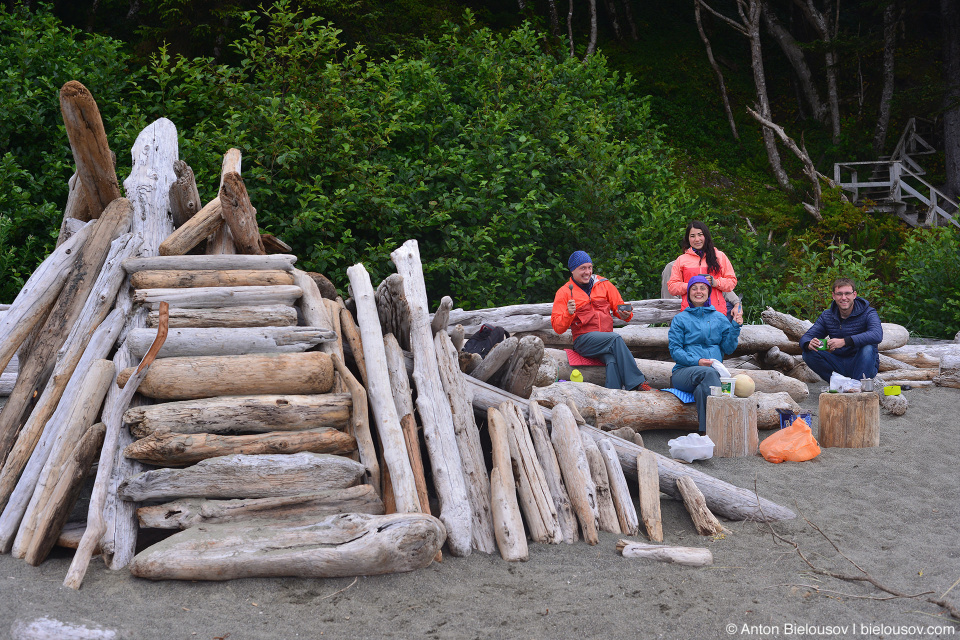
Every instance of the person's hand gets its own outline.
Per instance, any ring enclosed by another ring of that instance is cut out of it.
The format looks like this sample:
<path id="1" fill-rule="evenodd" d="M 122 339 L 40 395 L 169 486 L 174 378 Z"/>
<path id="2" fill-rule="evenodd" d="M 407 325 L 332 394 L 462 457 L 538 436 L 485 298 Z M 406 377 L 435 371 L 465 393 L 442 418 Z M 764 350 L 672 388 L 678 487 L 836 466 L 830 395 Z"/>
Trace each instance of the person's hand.
<path id="1" fill-rule="evenodd" d="M 699 366 L 703 366 L 707 367 L 712 366 L 714 360 L 710 359 L 702 358 L 698 361 Z"/>
<path id="2" fill-rule="evenodd" d="M 576 309 L 575 301 L 571 298 L 572 299 L 568 300 L 567 307 L 568 313 L 571 315 L 575 315 Z"/>
<path id="3" fill-rule="evenodd" d="M 704 277 L 707 279 L 711 287 L 715 287 L 715 278 L 712 276 L 708 274 L 707 273 Z"/>
<path id="4" fill-rule="evenodd" d="M 732 314 L 732 320 L 737 324 L 741 326 L 743 325 L 743 319 L 742 306 L 738 304 Z"/>
<path id="5" fill-rule="evenodd" d="M 831 351 L 842 348 L 842 347 L 846 346 L 846 342 L 844 338 L 831 338 L 827 340 L 828 349 Z"/>
<path id="6" fill-rule="evenodd" d="M 807 346 L 808 350 L 819 350 L 822 341 L 818 338 L 814 338 L 809 341 Z"/>

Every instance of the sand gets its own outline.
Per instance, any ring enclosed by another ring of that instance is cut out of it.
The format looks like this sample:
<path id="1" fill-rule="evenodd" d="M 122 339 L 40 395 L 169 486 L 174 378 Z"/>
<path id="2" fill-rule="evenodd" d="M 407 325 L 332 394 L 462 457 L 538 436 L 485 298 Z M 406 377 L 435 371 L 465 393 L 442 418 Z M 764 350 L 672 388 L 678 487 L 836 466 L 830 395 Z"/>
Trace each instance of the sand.
<path id="1" fill-rule="evenodd" d="M 614 548 L 619 536 L 601 533 L 599 545 L 531 545 L 529 562 L 511 563 L 477 553 L 466 559 L 451 558 L 415 573 L 331 580 L 253 579 L 228 582 L 152 582 L 131 577 L 127 571 L 111 572 L 96 558 L 79 593 L 61 586 L 71 556 L 61 551 L 38 568 L 0 555 L 0 637 L 5 637 L 13 622 L 45 616 L 66 622 L 112 628 L 133 639 L 227 638 L 231 640 L 287 638 L 833 638 L 960 638 L 960 625 L 952 625 L 939 608 L 920 599 L 877 600 L 884 595 L 871 586 L 814 575 L 791 546 L 775 542 L 766 524 L 739 522 L 725 523 L 732 533 L 717 539 L 698 537 L 681 503 L 663 496 L 665 543 L 711 548 L 716 563 L 710 568 L 690 568 L 622 558 Z M 826 449 L 813 461 L 774 465 L 758 457 L 695 462 L 696 468 L 743 487 L 757 486 L 761 495 L 795 510 L 822 529 L 844 553 L 879 580 L 905 593 L 933 592 L 938 597 L 960 578 L 960 487 L 956 462 L 959 452 L 957 390 L 936 388 L 905 391 L 912 405 L 903 417 L 881 416 L 881 445 L 871 449 Z M 844 573 L 858 573 L 811 525 L 802 518 L 773 525 L 778 533 L 797 542 L 806 556 L 817 566 Z M 645 432 L 648 447 L 667 454 L 666 442 L 680 431 Z M 819 385 L 811 385 L 812 396 L 801 405 L 816 415 Z M 960 584 L 947 597 L 960 606 Z"/>

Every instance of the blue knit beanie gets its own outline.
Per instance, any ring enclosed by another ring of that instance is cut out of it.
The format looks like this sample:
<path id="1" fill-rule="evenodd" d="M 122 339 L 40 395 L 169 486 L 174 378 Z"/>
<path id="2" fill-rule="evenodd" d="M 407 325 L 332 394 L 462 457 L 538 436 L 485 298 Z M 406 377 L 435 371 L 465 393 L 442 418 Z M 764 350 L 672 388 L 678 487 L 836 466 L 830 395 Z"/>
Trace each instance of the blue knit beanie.
<path id="1" fill-rule="evenodd" d="M 589 255 L 584 251 L 578 250 L 573 252 L 569 258 L 567 264 L 568 268 L 571 272 L 580 266 L 586 263 L 591 263 L 593 262 Z"/>
<path id="2" fill-rule="evenodd" d="M 688 287 L 687 292 L 687 299 L 688 305 L 692 307 L 693 304 L 689 297 L 690 287 L 696 283 L 702 283 L 707 285 L 708 289 L 708 296 L 704 306 L 712 307 L 711 297 L 712 295 L 712 286 L 707 278 L 702 275 L 694 275 L 687 283 Z"/>

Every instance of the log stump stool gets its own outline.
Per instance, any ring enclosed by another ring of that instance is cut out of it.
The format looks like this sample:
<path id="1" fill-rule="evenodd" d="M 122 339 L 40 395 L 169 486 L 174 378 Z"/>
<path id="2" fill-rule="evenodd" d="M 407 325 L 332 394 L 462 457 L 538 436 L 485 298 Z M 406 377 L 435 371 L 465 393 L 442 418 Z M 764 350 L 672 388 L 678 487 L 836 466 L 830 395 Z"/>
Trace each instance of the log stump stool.
<path id="1" fill-rule="evenodd" d="M 864 448 L 879 446 L 879 398 L 875 392 L 867 393 L 821 393 L 819 400 L 819 426 L 818 439 L 821 447 Z"/>
<path id="2" fill-rule="evenodd" d="M 706 434 L 715 444 L 714 457 L 745 457 L 757 454 L 759 442 L 757 422 L 757 404 L 754 399 L 725 396 L 711 396 L 707 398 L 706 421 Z"/>

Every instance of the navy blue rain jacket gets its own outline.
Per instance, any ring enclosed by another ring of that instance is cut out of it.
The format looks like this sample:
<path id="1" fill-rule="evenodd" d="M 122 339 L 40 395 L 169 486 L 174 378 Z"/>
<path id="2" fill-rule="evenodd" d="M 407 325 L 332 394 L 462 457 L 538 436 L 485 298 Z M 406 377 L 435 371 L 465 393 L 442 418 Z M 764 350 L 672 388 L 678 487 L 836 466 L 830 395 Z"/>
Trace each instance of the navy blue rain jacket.
<path id="1" fill-rule="evenodd" d="M 883 334 L 880 320 L 877 312 L 865 299 L 857 297 L 854 301 L 854 306 L 850 316 L 845 319 L 841 318 L 838 306 L 835 301 L 821 314 L 813 325 L 802 337 L 799 342 L 802 351 L 806 349 L 809 342 L 814 338 L 822 339 L 826 336 L 833 338 L 848 338 L 853 344 L 834 351 L 834 354 L 842 357 L 854 355 L 863 345 L 878 345 L 882 340 Z"/>

